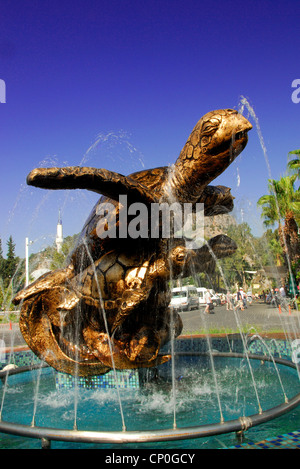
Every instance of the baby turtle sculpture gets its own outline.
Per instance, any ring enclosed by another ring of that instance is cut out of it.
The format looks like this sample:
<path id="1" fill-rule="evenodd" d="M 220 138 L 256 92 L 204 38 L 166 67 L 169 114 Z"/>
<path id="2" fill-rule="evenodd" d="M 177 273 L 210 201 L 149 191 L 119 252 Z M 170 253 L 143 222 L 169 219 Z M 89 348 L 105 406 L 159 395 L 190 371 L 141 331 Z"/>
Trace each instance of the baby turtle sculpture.
<path id="1" fill-rule="evenodd" d="M 223 172 L 244 148 L 247 142 L 247 133 L 253 126 L 235 110 L 227 109 L 210 112 L 199 120 L 173 166 L 142 171 L 126 176 L 103 169 L 80 167 L 54 168 L 41 168 L 33 170 L 27 177 L 27 183 L 33 186 L 50 189 L 87 189 L 103 195 L 90 214 L 66 267 L 46 274 L 18 293 L 14 300 L 15 305 L 21 303 L 20 328 L 29 347 L 42 359 L 59 371 L 82 376 L 102 374 L 113 368 L 124 369 L 155 366 L 169 360 L 171 356 L 158 353 L 161 347 L 173 336 L 177 337 L 183 328 L 179 314 L 169 308 L 170 301 L 169 280 L 190 275 L 191 267 L 193 272 L 212 272 L 215 266 L 215 260 L 231 254 L 236 250 L 236 244 L 225 235 L 216 236 L 197 249 L 188 249 L 184 238 L 142 237 L 133 238 L 121 235 L 126 219 L 123 215 L 127 208 L 120 203 L 120 196 L 126 196 L 128 205 L 138 202 L 149 206 L 154 203 L 169 202 L 171 197 L 179 203 L 203 203 L 205 217 L 232 211 L 233 198 L 228 187 L 208 185 L 211 181 Z M 117 235 L 109 236 L 111 226 Z"/>

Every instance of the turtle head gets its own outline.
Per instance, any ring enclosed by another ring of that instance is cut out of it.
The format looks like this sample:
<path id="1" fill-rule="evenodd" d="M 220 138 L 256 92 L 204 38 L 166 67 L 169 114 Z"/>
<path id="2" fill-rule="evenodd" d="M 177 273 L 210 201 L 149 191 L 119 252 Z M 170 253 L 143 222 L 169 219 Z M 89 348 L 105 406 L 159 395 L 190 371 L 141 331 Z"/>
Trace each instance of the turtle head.
<path id="1" fill-rule="evenodd" d="M 203 116 L 195 127 L 190 137 L 191 143 L 199 147 L 200 151 L 212 157 L 216 156 L 221 160 L 227 159 L 229 163 L 235 159 L 246 146 L 248 139 L 247 132 L 253 128 L 249 121 L 235 110 L 229 109 L 210 112 Z"/>
<path id="2" fill-rule="evenodd" d="M 181 198 L 193 199 L 194 194 L 196 198 L 209 183 L 223 172 L 234 160 L 246 146 L 248 139 L 247 132 L 253 128 L 248 120 L 235 110 L 229 109 L 208 112 L 198 122 L 190 135 L 175 164 L 176 182 L 180 181 L 180 190 Z M 187 196 L 184 195 L 187 190 Z"/>

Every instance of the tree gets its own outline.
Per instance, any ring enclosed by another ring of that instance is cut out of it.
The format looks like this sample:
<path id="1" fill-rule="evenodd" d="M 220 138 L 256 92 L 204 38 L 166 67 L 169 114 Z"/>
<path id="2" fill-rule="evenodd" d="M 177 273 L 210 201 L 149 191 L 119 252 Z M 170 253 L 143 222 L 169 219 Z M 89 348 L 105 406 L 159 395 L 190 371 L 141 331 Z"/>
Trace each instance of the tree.
<path id="1" fill-rule="evenodd" d="M 18 283 L 21 272 L 19 272 L 18 268 L 20 260 L 15 254 L 15 244 L 13 241 L 12 236 L 10 236 L 7 242 L 7 256 L 4 265 L 4 269 L 3 282 L 6 289 L 12 282 L 14 288 Z"/>
<path id="2" fill-rule="evenodd" d="M 13 277 L 14 274 L 16 270 L 17 264 L 15 254 L 15 244 L 13 241 L 12 236 L 10 236 L 7 242 L 7 258 L 5 267 L 5 271 L 6 277 Z"/>
<path id="3" fill-rule="evenodd" d="M 291 262 L 295 264 L 299 260 L 300 254 L 300 245 L 298 233 L 298 223 L 300 223 L 300 191 L 295 189 L 294 185 L 297 178 L 296 174 L 282 177 L 279 180 L 269 180 L 268 184 L 269 194 L 263 196 L 259 199 L 257 204 L 262 208 L 262 216 L 266 227 L 273 226 L 278 222 L 278 229 L 281 246 L 284 252 Z"/>
<path id="4" fill-rule="evenodd" d="M 66 263 L 69 254 L 74 247 L 78 236 L 77 234 L 72 236 L 67 236 L 63 241 L 61 252 L 57 252 L 57 248 L 54 245 L 52 251 L 51 256 L 52 261 L 51 264 L 51 269 L 55 269 L 64 267 Z"/>
<path id="5" fill-rule="evenodd" d="M 78 237 L 78 233 L 74 235 L 65 237 L 63 243 L 61 252 L 57 253 L 57 247 L 55 243 L 52 245 L 47 247 L 42 251 L 35 254 L 33 253 L 30 255 L 29 262 L 31 269 L 29 270 L 33 271 L 36 269 L 45 268 L 53 270 L 65 267 L 68 262 L 68 257 L 70 253 L 73 249 L 76 243 Z"/>
<path id="6" fill-rule="evenodd" d="M 297 157 L 289 161 L 287 166 L 288 168 L 292 173 L 292 174 L 296 174 L 298 179 L 300 179 L 300 150 L 289 151 L 289 155 L 297 155 Z"/>
<path id="7" fill-rule="evenodd" d="M 283 250 L 280 241 L 279 237 L 278 228 L 273 231 L 269 228 L 262 236 L 261 240 L 265 242 L 267 258 L 262 257 L 263 259 L 263 265 L 270 265 L 283 266 Z M 271 259 L 270 257 L 271 254 Z"/>
<path id="8" fill-rule="evenodd" d="M 230 225 L 225 233 L 236 242 L 237 246 L 235 253 L 228 257 L 219 260 L 218 263 L 220 270 L 224 276 L 222 279 L 225 288 L 234 288 L 238 284 L 244 288 L 251 282 L 252 277 L 249 271 L 256 270 L 256 254 L 254 244 L 255 244 L 255 240 L 247 223 L 242 223 L 238 225 Z"/>
<path id="9" fill-rule="evenodd" d="M 5 259 L 3 258 L 2 241 L 0 238 L 0 277 L 3 279 L 5 272 Z"/>

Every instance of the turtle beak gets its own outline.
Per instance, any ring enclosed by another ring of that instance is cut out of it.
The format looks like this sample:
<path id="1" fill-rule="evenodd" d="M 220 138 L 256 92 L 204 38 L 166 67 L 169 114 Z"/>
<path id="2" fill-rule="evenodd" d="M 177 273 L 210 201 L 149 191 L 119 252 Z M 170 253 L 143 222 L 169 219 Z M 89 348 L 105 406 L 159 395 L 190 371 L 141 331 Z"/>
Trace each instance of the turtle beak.
<path id="1" fill-rule="evenodd" d="M 237 114 L 236 117 L 237 120 L 236 123 L 235 140 L 238 140 L 243 138 L 247 136 L 247 132 L 251 130 L 253 127 L 251 123 L 243 116 L 241 114 Z"/>
<path id="2" fill-rule="evenodd" d="M 234 128 L 232 135 L 231 143 L 233 152 L 235 157 L 244 149 L 248 141 L 248 132 L 253 128 L 251 124 L 245 117 L 240 114 L 236 114 L 233 128 Z"/>

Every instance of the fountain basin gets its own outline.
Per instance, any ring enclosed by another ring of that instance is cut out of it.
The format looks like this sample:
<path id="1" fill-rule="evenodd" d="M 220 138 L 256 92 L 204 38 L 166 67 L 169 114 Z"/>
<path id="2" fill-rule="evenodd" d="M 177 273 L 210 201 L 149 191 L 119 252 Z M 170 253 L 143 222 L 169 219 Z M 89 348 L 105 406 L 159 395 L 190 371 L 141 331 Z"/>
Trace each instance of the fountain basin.
<path id="1" fill-rule="evenodd" d="M 62 376 L 50 368 L 44 368 L 17 374 L 20 369 L 11 371 L 7 378 L 0 428 L 1 432 L 44 441 L 65 442 L 62 444 L 91 444 L 105 447 L 112 444 L 124 447 L 132 445 L 136 447 L 154 445 L 179 445 L 183 448 L 195 443 L 200 448 L 204 439 L 234 432 L 244 432 L 293 411 L 300 402 L 300 390 L 298 372 L 294 363 L 287 358 L 273 357 L 268 354 L 248 353 L 247 358 L 242 351 L 207 351 L 207 341 L 200 339 L 179 339 L 173 365 L 175 370 L 174 386 L 172 385 L 171 364 L 163 364 L 156 370 L 140 370 L 135 380 L 126 380 L 122 371 L 117 379 L 126 428 L 122 428 L 116 389 L 90 386 L 88 382 L 66 376 L 65 386 L 62 386 Z M 218 340 L 218 344 L 223 344 L 224 349 L 230 345 L 236 350 L 241 346 L 236 340 L 230 344 L 227 339 Z M 249 366 L 250 361 L 260 401 L 258 405 Z M 211 370 L 211 359 L 214 363 L 215 379 Z M 278 349 L 281 345 L 279 341 L 271 344 Z M 220 398 L 221 410 L 218 401 L 217 392 Z M 34 423 L 32 424 L 34 407 L 35 408 Z M 1 393 L 6 385 L 2 383 Z"/>

